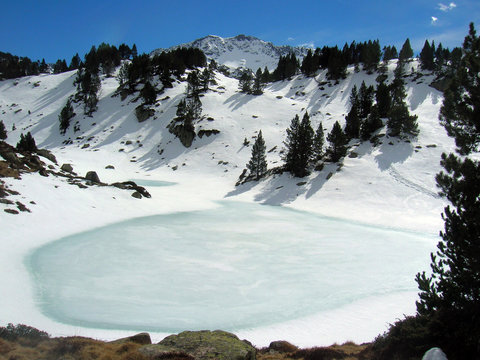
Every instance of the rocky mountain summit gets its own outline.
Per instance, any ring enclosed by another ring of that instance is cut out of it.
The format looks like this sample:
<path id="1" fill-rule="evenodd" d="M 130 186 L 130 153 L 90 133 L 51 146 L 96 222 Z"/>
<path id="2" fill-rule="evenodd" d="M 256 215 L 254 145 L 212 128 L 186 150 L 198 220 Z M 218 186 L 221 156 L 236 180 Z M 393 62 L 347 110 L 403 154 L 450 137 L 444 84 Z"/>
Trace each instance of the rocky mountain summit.
<path id="1" fill-rule="evenodd" d="M 268 67 L 270 71 L 276 68 L 280 56 L 285 56 L 293 52 L 297 58 L 302 59 L 308 53 L 308 48 L 304 47 L 294 47 L 287 45 L 277 46 L 271 43 L 252 36 L 238 35 L 234 37 L 224 38 L 213 35 L 208 36 L 186 43 L 174 46 L 168 49 L 157 49 L 152 52 L 151 55 L 159 54 L 163 51 L 177 49 L 182 47 L 193 48 L 197 48 L 203 51 L 209 60 L 214 60 L 218 63 L 233 68 L 241 67 L 250 69 L 254 71 L 260 68 Z"/>

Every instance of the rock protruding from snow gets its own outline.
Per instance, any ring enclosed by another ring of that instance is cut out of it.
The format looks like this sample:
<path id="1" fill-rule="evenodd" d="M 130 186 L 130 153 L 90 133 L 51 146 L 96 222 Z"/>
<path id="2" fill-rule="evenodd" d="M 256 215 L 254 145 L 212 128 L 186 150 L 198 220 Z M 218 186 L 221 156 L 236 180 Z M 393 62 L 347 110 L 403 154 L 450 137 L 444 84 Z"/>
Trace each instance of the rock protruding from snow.
<path id="1" fill-rule="evenodd" d="M 88 171 L 86 175 L 85 174 L 85 179 L 94 183 L 100 183 L 100 180 L 97 173 L 94 171 Z"/>
<path id="2" fill-rule="evenodd" d="M 277 46 L 252 36 L 238 35 L 234 37 L 224 38 L 218 36 L 210 35 L 191 42 L 175 46 L 168 49 L 157 49 L 152 52 L 151 55 L 159 54 L 163 51 L 168 51 L 183 47 L 192 48 L 197 48 L 203 51 L 206 56 L 209 60 L 214 60 L 218 63 L 235 69 L 239 67 L 248 68 L 254 71 L 260 68 L 264 69 L 266 65 L 270 71 L 275 69 L 278 63 L 280 56 L 284 56 L 293 52 L 297 58 L 302 59 L 308 53 L 308 48 L 304 47 L 294 47 L 287 45 Z"/>
<path id="3" fill-rule="evenodd" d="M 440 348 L 436 347 L 434 347 L 426 352 L 422 358 L 422 360 L 447 360 L 447 358 L 445 354 Z"/>

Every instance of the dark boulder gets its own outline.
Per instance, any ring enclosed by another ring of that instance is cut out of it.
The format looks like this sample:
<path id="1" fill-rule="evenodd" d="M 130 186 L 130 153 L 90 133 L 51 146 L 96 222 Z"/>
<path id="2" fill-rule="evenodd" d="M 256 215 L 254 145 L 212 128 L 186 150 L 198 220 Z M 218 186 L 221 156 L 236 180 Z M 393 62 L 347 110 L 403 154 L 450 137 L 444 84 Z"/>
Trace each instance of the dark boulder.
<path id="1" fill-rule="evenodd" d="M 96 183 L 100 183 L 100 180 L 96 172 L 94 171 L 90 171 L 85 175 L 85 179 L 92 182 Z"/>

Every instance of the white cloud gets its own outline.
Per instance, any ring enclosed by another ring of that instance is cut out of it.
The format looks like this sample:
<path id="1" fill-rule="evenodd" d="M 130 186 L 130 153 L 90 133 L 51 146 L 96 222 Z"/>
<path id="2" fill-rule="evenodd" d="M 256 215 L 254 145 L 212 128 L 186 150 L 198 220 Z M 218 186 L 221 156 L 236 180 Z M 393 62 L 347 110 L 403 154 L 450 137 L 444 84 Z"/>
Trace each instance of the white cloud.
<path id="1" fill-rule="evenodd" d="M 314 49 L 315 47 L 314 42 L 310 42 L 308 43 L 304 43 L 299 45 L 300 47 L 304 47 Z"/>
<path id="2" fill-rule="evenodd" d="M 431 24 L 434 25 L 435 25 L 438 20 L 438 18 L 433 16 L 431 16 Z"/>
<path id="3" fill-rule="evenodd" d="M 288 37 L 287 40 L 288 41 L 290 42 L 295 40 L 296 39 L 292 37 Z"/>
<path id="4" fill-rule="evenodd" d="M 444 5 L 446 4 L 440 3 L 438 5 L 440 10 L 444 12 L 446 12 L 452 10 L 458 6 L 453 2 L 450 2 L 449 5 Z"/>

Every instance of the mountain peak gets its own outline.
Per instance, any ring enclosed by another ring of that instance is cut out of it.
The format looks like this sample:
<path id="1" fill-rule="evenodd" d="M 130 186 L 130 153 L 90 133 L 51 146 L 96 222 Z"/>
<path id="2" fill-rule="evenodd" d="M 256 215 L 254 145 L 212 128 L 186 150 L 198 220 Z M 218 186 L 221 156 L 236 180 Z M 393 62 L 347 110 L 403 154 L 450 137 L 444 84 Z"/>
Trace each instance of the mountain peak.
<path id="1" fill-rule="evenodd" d="M 270 71 L 276 68 L 280 56 L 288 54 L 292 52 L 300 59 L 306 55 L 308 48 L 302 47 L 294 47 L 286 45 L 281 46 L 277 46 L 271 43 L 249 35 L 240 34 L 233 37 L 224 38 L 216 35 L 209 35 L 188 43 L 181 44 L 167 49 L 157 49 L 152 52 L 152 55 L 182 47 L 189 47 L 201 49 L 205 54 L 209 60 L 214 60 L 218 63 L 232 68 L 236 68 L 240 67 L 252 69 L 254 71 L 258 68 L 268 67 Z"/>

